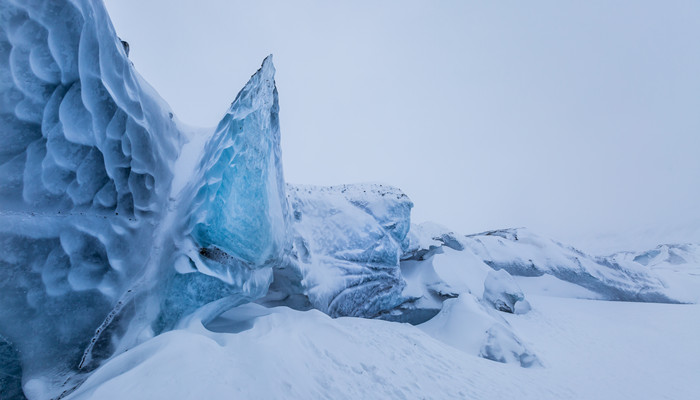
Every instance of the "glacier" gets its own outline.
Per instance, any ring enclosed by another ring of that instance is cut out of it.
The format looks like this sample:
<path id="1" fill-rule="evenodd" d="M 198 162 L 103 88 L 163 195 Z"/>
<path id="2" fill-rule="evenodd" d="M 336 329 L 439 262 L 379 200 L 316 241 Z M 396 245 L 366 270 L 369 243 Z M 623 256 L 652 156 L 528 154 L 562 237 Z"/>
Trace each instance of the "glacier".
<path id="1" fill-rule="evenodd" d="M 318 315 L 385 320 L 380 323 L 409 322 L 417 331 L 398 330 L 413 338 L 418 330 L 466 354 L 525 367 L 540 367 L 544 363 L 518 331 L 518 317 L 531 318 L 530 292 L 555 287 L 569 297 L 587 296 L 607 300 L 699 303 L 697 269 L 700 252 L 698 245 L 663 245 L 645 252 L 623 252 L 604 257 L 593 256 L 521 228 L 462 235 L 434 223 L 411 223 L 412 200 L 399 189 L 382 183 L 328 186 L 286 184 L 282 164 L 278 95 L 271 55 L 238 94 L 216 128 L 205 132 L 206 144 L 192 155 L 193 129 L 180 122 L 159 95 L 138 75 L 101 2 L 88 0 L 0 1 L 0 239 L 0 398 L 64 398 L 110 361 L 174 330 L 212 333 L 222 326 L 242 332 L 263 315 L 311 315 L 323 325 L 333 325 Z M 185 155 L 197 159 L 190 169 L 179 166 Z"/>

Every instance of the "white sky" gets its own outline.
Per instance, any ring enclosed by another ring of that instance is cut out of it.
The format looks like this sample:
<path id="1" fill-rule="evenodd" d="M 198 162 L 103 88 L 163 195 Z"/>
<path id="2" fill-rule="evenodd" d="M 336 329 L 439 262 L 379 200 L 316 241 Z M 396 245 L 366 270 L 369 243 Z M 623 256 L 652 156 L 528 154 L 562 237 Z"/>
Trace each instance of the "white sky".
<path id="1" fill-rule="evenodd" d="M 700 1 L 588 1 L 575 3 L 555 1 L 339 1 L 105 0 L 117 31 L 131 46 L 131 57 L 137 69 L 169 102 L 180 119 L 194 125 L 214 126 L 266 54 L 274 53 L 280 99 L 285 180 L 295 183 L 332 184 L 372 181 L 392 184 L 403 189 L 415 202 L 414 221 L 433 220 L 464 233 L 524 225 L 537 232 L 590 248 L 604 248 L 610 237 L 637 237 L 643 233 L 645 242 L 623 244 L 649 246 L 658 241 L 700 241 Z"/>

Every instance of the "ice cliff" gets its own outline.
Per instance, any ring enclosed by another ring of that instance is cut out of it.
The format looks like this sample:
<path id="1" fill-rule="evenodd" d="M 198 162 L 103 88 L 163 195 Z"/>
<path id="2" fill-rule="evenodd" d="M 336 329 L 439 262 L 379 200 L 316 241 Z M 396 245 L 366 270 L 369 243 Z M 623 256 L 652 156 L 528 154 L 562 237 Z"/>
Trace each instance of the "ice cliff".
<path id="1" fill-rule="evenodd" d="M 173 163 L 183 140 L 168 108 L 133 69 L 101 3 L 82 1 L 0 1 L 0 160 L 0 332 L 5 343 L 20 360 L 25 392 L 56 396 L 64 386 L 69 388 L 75 371 L 91 369 L 91 359 L 103 359 L 115 351 L 113 338 L 125 335 L 134 306 L 125 304 L 140 289 L 138 283 L 147 271 L 159 264 L 159 223 L 167 209 Z M 20 364 L 17 360 L 1 360 L 0 367 Z"/>

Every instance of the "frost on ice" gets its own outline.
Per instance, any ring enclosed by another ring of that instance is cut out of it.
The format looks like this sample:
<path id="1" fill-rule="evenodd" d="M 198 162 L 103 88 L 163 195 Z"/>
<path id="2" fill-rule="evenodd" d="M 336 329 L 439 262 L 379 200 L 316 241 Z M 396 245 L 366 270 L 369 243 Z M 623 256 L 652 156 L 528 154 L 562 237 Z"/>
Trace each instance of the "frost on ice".
<path id="1" fill-rule="evenodd" d="M 410 211 L 413 204 L 406 195 L 399 190 L 390 186 L 366 184 L 323 187 L 306 185 L 288 186 L 289 203 L 293 219 L 293 249 L 288 262 L 275 270 L 275 279 L 266 302 L 301 307 L 308 306 L 316 308 L 332 316 L 348 316 L 373 317 L 404 302 L 401 293 L 405 284 L 400 273 L 400 259 L 407 245 L 405 240 L 410 227 Z"/>
<path id="2" fill-rule="evenodd" d="M 270 58 L 237 97 L 209 143 L 193 182 L 176 198 L 172 198 L 173 167 L 186 136 L 168 107 L 135 71 L 100 2 L 80 1 L 10 2 L 0 1 L 0 188 L 0 377 L 0 398 L 9 397 L 22 384 L 28 397 L 52 398 L 71 388 L 106 358 L 164 330 L 172 329 L 183 315 L 213 300 L 237 294 L 228 304 L 250 301 L 265 294 L 272 276 L 271 265 L 282 259 L 287 247 L 287 205 L 281 167 L 274 68 Z"/>

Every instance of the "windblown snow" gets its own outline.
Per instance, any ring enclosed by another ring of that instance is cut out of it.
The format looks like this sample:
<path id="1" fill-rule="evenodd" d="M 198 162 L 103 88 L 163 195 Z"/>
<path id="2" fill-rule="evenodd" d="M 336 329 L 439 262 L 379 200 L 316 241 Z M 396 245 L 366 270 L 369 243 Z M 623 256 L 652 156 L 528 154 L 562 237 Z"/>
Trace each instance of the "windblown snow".
<path id="1" fill-rule="evenodd" d="M 180 123 L 157 93 L 138 75 L 100 0 L 0 0 L 0 395 L 0 399 L 401 398 L 637 399 L 642 398 L 693 399 L 700 393 L 700 344 L 693 335 L 700 327 L 700 243 L 663 244 L 647 251 L 594 256 L 519 227 L 463 236 L 435 223 L 411 223 L 412 200 L 398 188 L 382 184 L 356 184 L 327 187 L 288 184 L 284 179 L 280 140 L 279 99 L 272 56 L 266 58 L 213 130 L 192 128 Z"/>

